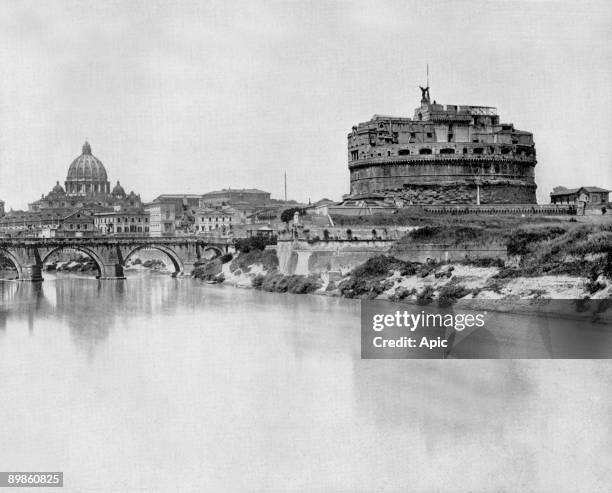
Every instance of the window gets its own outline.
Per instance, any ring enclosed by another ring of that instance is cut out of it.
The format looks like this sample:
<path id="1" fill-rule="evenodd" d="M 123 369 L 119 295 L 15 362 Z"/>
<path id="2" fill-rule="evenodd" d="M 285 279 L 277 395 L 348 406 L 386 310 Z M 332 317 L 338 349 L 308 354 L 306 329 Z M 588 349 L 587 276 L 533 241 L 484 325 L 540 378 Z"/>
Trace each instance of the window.
<path id="1" fill-rule="evenodd" d="M 452 148 L 444 148 L 440 150 L 440 154 L 454 154 L 455 152 L 456 151 Z"/>
<path id="2" fill-rule="evenodd" d="M 483 154 L 484 150 L 483 148 L 479 147 L 478 148 L 474 148 L 473 150 L 473 154 Z"/>
<path id="3" fill-rule="evenodd" d="M 401 149 L 398 151 L 398 155 L 410 155 L 410 150 L 408 149 Z"/>
<path id="4" fill-rule="evenodd" d="M 427 138 L 432 138 L 433 136 L 434 135 L 430 132 L 427 133 Z"/>

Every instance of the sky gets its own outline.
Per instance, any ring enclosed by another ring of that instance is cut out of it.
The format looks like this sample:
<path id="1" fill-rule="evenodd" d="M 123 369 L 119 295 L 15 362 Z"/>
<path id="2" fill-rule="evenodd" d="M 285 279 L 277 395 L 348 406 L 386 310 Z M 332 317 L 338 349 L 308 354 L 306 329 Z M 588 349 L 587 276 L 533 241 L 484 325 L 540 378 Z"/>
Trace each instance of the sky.
<path id="1" fill-rule="evenodd" d="M 221 188 L 261 188 L 282 199 L 284 171 L 287 175 L 288 196 L 297 200 L 338 199 L 349 190 L 346 135 L 353 126 L 377 113 L 411 117 L 420 100 L 418 85 L 423 85 L 429 63 L 431 95 L 438 103 L 496 106 L 503 121 L 534 133 L 538 158 L 536 173 L 539 202 L 547 202 L 553 186 L 595 185 L 612 188 L 612 42 L 612 8 L 609 1 L 399 1 L 395 2 L 273 1 L 42 1 L 35 2 L 3 0 L 0 4 L 0 196 L 8 208 L 20 209 L 50 190 L 58 179 L 63 185 L 69 164 L 77 157 L 86 138 L 106 168 L 112 185 L 117 181 L 149 201 L 161 193 L 200 193 Z"/>

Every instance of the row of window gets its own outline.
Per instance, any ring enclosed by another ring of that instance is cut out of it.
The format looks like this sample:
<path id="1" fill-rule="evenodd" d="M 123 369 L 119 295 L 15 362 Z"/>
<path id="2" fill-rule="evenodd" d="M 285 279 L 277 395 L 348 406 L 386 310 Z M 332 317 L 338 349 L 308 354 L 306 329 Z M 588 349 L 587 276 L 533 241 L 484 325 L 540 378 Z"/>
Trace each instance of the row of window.
<path id="1" fill-rule="evenodd" d="M 135 223 L 133 222 L 142 222 L 143 217 L 138 217 L 136 221 L 134 220 L 137 218 L 133 217 L 129 218 L 124 216 L 125 217 L 105 217 L 97 218 L 96 221 L 100 223 L 107 224 L 119 223 L 124 222 L 130 222 Z M 144 216 L 144 222 L 147 223 L 149 222 L 149 218 Z"/>
<path id="2" fill-rule="evenodd" d="M 487 154 L 491 155 L 495 154 L 495 147 L 489 146 L 488 148 L 482 147 L 477 147 L 472 149 L 472 153 L 478 155 Z M 518 149 L 515 154 L 518 156 L 530 156 L 536 152 L 531 149 Z M 425 147 L 418 150 L 418 155 L 430 155 L 434 153 L 431 148 Z M 456 150 L 453 148 L 443 148 L 439 150 L 439 154 L 455 154 Z M 411 149 L 399 149 L 397 153 L 398 156 L 412 155 Z M 351 150 L 351 160 L 359 160 L 359 151 L 355 150 Z M 499 150 L 502 155 L 507 155 L 513 150 L 508 147 L 503 147 Z M 370 153 L 370 157 L 382 157 L 382 153 L 378 152 L 376 156 L 372 153 Z M 461 153 L 465 155 L 469 153 L 468 148 L 463 148 Z M 389 150 L 387 152 L 387 157 L 391 157 L 393 152 Z M 366 157 L 365 152 L 362 152 L 362 158 Z"/>
<path id="3" fill-rule="evenodd" d="M 221 217 L 221 221 L 219 221 L 219 217 L 215 215 L 214 220 L 215 223 L 220 222 L 226 222 L 226 219 L 228 220 L 227 222 L 232 222 L 232 217 L 224 217 L 226 216 Z M 213 222 L 213 217 L 208 216 L 210 217 L 202 217 L 200 218 L 200 222 L 202 223 L 206 222 L 211 223 Z"/>

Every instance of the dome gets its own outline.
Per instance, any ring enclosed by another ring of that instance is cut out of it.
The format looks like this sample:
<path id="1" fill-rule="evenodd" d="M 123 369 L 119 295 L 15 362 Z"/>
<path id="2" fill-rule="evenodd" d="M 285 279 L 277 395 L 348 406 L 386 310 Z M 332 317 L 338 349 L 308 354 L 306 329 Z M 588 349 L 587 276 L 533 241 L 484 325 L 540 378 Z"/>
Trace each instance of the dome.
<path id="1" fill-rule="evenodd" d="M 82 149 L 82 154 L 72 162 L 68 170 L 67 181 L 84 181 L 103 182 L 107 181 L 107 174 L 102 162 L 91 153 L 91 147 L 89 143 L 85 142 Z"/>
<path id="2" fill-rule="evenodd" d="M 125 192 L 119 181 L 117 181 L 117 183 L 113 189 L 112 191 L 112 195 L 119 196 L 125 196 Z"/>
<path id="3" fill-rule="evenodd" d="M 59 181 L 57 181 L 55 186 L 53 187 L 52 192 L 53 193 L 59 194 L 63 194 L 65 193 L 64 188 L 60 185 Z"/>

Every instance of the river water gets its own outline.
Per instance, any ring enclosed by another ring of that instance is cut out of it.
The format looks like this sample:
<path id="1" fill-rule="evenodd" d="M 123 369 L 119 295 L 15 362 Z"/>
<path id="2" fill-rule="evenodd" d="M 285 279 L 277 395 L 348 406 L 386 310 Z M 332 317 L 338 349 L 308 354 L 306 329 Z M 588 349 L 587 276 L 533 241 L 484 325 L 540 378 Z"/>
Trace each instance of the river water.
<path id="1" fill-rule="evenodd" d="M 611 479 L 612 365 L 607 361 L 514 360 L 457 361 L 360 360 L 359 302 L 335 298 L 265 293 L 140 272 L 122 282 L 47 275 L 44 284 L 0 282 L 0 469 L 6 471 L 64 471 L 64 492 L 329 491 L 595 491 Z"/>

